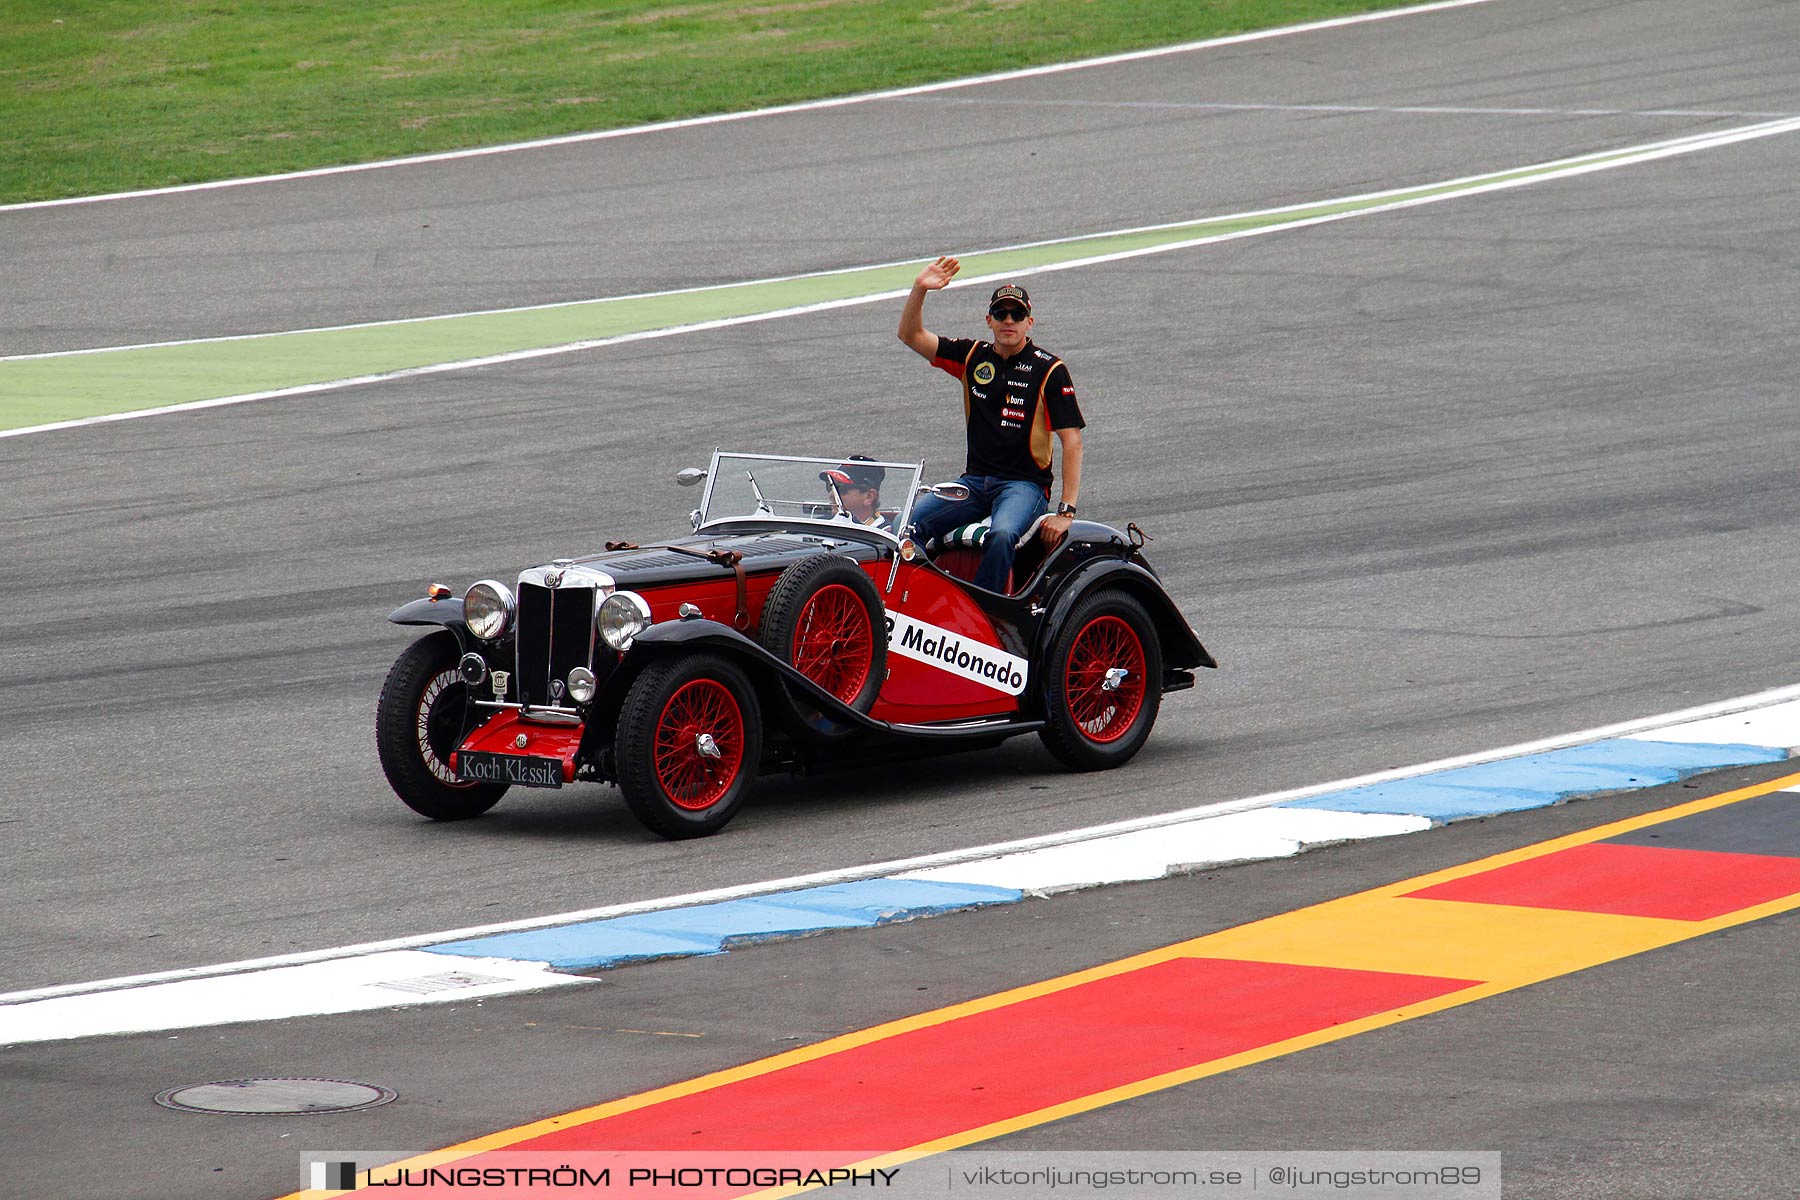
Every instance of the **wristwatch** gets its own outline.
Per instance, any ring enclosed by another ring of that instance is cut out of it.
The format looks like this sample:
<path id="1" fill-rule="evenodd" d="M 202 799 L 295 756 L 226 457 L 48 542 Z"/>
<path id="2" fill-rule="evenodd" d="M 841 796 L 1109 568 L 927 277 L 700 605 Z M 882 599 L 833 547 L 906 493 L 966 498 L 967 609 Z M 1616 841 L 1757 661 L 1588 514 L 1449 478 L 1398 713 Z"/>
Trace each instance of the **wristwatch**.
<path id="1" fill-rule="evenodd" d="M 1058 505 L 1055 516 L 1075 516 L 1077 509 L 1073 503 L 1063 502 Z"/>

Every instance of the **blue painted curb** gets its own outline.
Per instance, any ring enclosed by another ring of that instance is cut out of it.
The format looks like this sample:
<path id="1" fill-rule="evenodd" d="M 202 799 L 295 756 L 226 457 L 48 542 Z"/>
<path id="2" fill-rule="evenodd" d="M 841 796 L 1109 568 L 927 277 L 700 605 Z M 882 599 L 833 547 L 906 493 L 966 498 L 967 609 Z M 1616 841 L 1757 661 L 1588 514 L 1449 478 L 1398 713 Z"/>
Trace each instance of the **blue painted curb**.
<path id="1" fill-rule="evenodd" d="M 423 948 L 434 953 L 543 962 L 562 970 L 585 970 L 650 959 L 717 954 L 733 944 L 774 939 L 839 928 L 865 927 L 955 910 L 1021 900 L 1024 894 L 1015 889 L 931 881 L 878 879 L 811 888 L 777 894 L 439 944 Z"/>
<path id="2" fill-rule="evenodd" d="M 432 953 L 541 962 L 565 971 L 588 970 L 653 959 L 719 954 L 733 945 L 798 936 L 831 929 L 861 927 L 1024 899 L 1019 889 L 911 879 L 875 879 L 426 946 Z M 1786 749 L 1740 744 L 1689 744 L 1621 738 L 1463 767 L 1291 801 L 1278 807 L 1421 816 L 1438 823 L 1550 805 L 1571 797 L 1654 786 L 1712 769 L 1787 759 Z"/>
<path id="3" fill-rule="evenodd" d="M 1423 816 L 1438 823 L 1545 806 L 1576 796 L 1648 787 L 1673 782 L 1699 772 L 1730 766 L 1779 761 L 1788 757 L 1784 749 L 1740 744 L 1691 744 L 1620 738 L 1571 747 L 1545 753 L 1451 769 L 1412 778 L 1342 790 L 1287 803 L 1280 807 Z"/>

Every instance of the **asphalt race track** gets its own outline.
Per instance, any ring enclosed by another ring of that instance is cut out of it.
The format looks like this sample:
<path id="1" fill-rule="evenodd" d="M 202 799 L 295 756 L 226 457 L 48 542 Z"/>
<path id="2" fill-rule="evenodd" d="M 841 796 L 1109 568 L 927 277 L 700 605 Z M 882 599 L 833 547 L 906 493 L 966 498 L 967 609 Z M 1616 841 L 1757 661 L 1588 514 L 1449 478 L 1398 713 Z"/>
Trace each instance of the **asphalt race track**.
<path id="1" fill-rule="evenodd" d="M 13 599 L 0 649 L 2 991 L 341 945 L 842 867 L 1186 807 L 1489 748 L 1796 682 L 1800 427 L 1791 404 L 1800 310 L 1793 195 L 1800 139 L 1787 135 L 1490 195 L 1033 277 L 1038 340 L 1069 359 L 1090 425 L 1082 514 L 1148 529 L 1149 555 L 1224 668 L 1168 703 L 1147 750 L 1123 772 L 1065 775 L 1034 742 L 897 770 L 770 781 L 722 837 L 675 846 L 646 835 L 609 788 L 511 796 L 481 822 L 432 827 L 392 798 L 373 755 L 373 696 L 407 634 L 383 618 L 434 580 L 458 586 L 613 539 L 676 533 L 692 500 L 668 480 L 714 448 L 926 458 L 943 479 L 961 467 L 955 391 L 893 340 L 898 304 L 872 305 L 309 396 L 0 439 L 0 556 Z M 32 353 L 547 302 L 891 261 L 1330 198 L 1800 114 L 1800 15 L 1784 4 L 1498 2 L 1064 75 L 568 147 L 174 196 L 0 213 L 0 354 Z M 332 1145 L 419 1151 L 814 1040 L 1691 797 L 1676 787 L 1204 875 L 613 973 L 599 989 L 371 1016 L 54 1044 L 0 1052 L 7 1195 L 252 1196 L 292 1190 L 298 1150 Z M 1511 1196 L 1758 1195 L 1790 1152 L 1797 1082 L 1792 914 L 1004 1139 L 1028 1149 L 1503 1149 Z M 149 1103 L 162 1087 L 263 1074 L 369 1079 L 403 1093 L 396 1105 L 320 1124 L 175 1115 Z M 934 294 L 926 325 L 945 334 L 979 331 L 979 294 Z"/>

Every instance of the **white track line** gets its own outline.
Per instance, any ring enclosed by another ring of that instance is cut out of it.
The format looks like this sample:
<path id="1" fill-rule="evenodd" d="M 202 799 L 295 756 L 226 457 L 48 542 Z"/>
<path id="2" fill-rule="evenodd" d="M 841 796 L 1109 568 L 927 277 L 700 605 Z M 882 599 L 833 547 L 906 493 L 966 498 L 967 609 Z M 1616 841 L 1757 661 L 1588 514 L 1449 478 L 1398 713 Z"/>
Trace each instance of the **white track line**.
<path id="1" fill-rule="evenodd" d="M 1505 747 L 1298 788 L 1102 825 L 971 848 L 666 897 L 465 928 L 256 959 L 39 988 L 0 994 L 0 1006 L 56 997 L 88 994 L 181 980 L 204 978 L 409 949 L 495 934 L 530 930 L 844 882 L 886 877 L 1192 822 L 1203 818 L 1260 809 L 1321 794 L 1414 777 L 1454 768 L 1549 751 L 1592 741 L 1633 735 L 1800 699 L 1799 684 L 1684 709 Z"/>
<path id="2" fill-rule="evenodd" d="M 1281 37 L 1489 3 L 1493 0 L 1440 0 L 1434 3 L 1355 15 L 1168 46 L 935 83 L 739 112 L 727 113 L 513 143 L 253 177 L 0 206 L 0 213 L 188 193 L 472 158 L 714 125 L 756 118 L 828 109 L 1144 60 Z"/>
<path id="3" fill-rule="evenodd" d="M 954 289 L 1149 256 L 1431 204 L 1614 169 L 1800 130 L 1800 117 L 1667 140 L 1498 172 L 1325 201 L 1315 201 L 1236 216 L 1263 216 L 1439 188 L 1447 190 L 1388 203 L 1221 234 L 1209 234 L 1133 250 L 1091 255 L 993 274 L 959 278 Z M 284 388 L 1 430 L 0 439 L 257 401 L 319 393 L 344 388 L 590 350 L 613 345 L 748 324 L 903 298 L 904 290 L 886 290 L 858 296 L 685 325 L 681 325 Z M 17 356 L 26 359 L 270 337 L 316 330 L 295 331 Z M 1124 230 L 1073 236 L 1027 246 L 1055 245 L 1232 219 L 1223 216 Z M 466 313 L 375 322 L 338 328 L 362 328 L 484 314 Z M 1473 186 L 1463 186 L 1496 173 L 1515 177 Z M 595 302 L 590 300 L 527 307 L 536 309 Z M 1029 248 L 1024 246 L 992 251 L 964 251 L 965 255 Z M 816 274 L 839 274 L 867 268 L 857 267 Z"/>
<path id="4" fill-rule="evenodd" d="M 233 335 L 226 335 L 4 355 L 0 355 L 0 363 L 98 355 L 120 352 L 248 341 L 299 334 L 327 333 L 376 328 L 408 326 L 469 317 L 552 311 L 601 303 L 619 303 L 733 289 L 760 287 L 914 265 L 916 258 L 714 284 L 478 310 L 470 310 Z M 1003 253 L 1113 236 L 1118 236 L 1195 223 L 1188 221 L 993 247 L 965 254 Z M 871 297 L 852 297 L 847 302 L 860 304 Z M 793 312 L 812 311 L 804 306 L 782 311 Z M 709 326 L 680 326 L 684 330 Z M 1291 208 L 1311 207 L 1305 203 Z M 960 280 L 952 288 L 964 286 Z"/>
<path id="5" fill-rule="evenodd" d="M 1116 101 L 1048 98 L 1034 99 L 999 97 L 930 97 L 907 98 L 909 103 L 932 103 L 946 105 L 1147 110 L 1291 113 L 1563 117 L 1665 117 L 1762 120 L 1798 117 L 1800 113 L 1789 111 L 1757 111 L 1662 109 L 1578 109 L 1423 105 L 1412 106 L 1154 101 Z"/>
<path id="6" fill-rule="evenodd" d="M 1787 114 L 1745 126 L 1691 134 L 1472 175 L 1286 205 L 960 251 L 962 258 L 1008 253 L 1247 219 L 1272 217 L 1321 207 L 1409 196 L 1424 189 L 1461 189 L 1409 202 L 1426 203 L 1628 165 L 1799 130 L 1800 114 Z M 913 265 L 920 260 L 911 258 L 754 279 L 599 297 L 262 332 L 0 355 L 0 363 L 53 359 L 197 345 L 221 344 L 293 335 L 415 325 L 469 317 L 552 311 L 602 303 L 625 302 L 775 285 Z M 1211 236 L 1116 254 L 1083 257 L 1069 262 L 1088 265 L 1219 240 Z M 900 289 L 779 310 L 785 315 L 906 295 Z M 772 313 L 646 332 L 681 332 L 779 315 Z M 1480 179 L 1535 171 L 1529 177 L 1481 187 L 1464 187 Z M 1004 273 L 1008 277 L 1063 268 L 1064 264 L 1051 264 Z M 958 278 L 946 290 L 956 290 L 994 277 Z M 1298 222 L 1245 231 L 1250 234 L 1302 227 Z M 1389 207 L 1371 207 L 1341 216 L 1389 211 Z M 518 352 L 528 356 L 553 347 Z M 466 360 L 485 364 L 493 359 Z"/>
<path id="7" fill-rule="evenodd" d="M 509 994 L 591 984 L 593 979 L 550 970 L 545 964 L 429 953 L 414 950 L 362 956 L 314 964 L 58 998 L 18 1006 L 0 1005 L 0 1039 L 9 1045 L 136 1032 L 188 1029 L 247 1021 L 264 1021 L 439 1003 L 460 1003 Z"/>
<path id="8" fill-rule="evenodd" d="M 0 429 L 0 441 L 8 438 L 271 399 L 286 398 L 384 382 L 521 361 L 770 320 L 905 297 L 906 292 L 892 291 L 699 323 L 662 328 L 467 359 L 301 385 L 131 411 L 105 414 L 13 429 Z M 281 334 L 249 335 L 253 337 L 269 337 Z"/>

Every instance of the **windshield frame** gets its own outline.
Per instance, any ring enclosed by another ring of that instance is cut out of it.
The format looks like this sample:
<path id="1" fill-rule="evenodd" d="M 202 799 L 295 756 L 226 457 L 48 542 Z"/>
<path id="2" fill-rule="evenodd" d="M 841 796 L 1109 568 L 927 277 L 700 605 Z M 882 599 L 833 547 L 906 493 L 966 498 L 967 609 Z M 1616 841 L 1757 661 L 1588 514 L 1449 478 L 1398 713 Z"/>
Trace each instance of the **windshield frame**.
<path id="1" fill-rule="evenodd" d="M 743 462 L 791 463 L 815 465 L 821 470 L 838 469 L 848 460 L 845 456 L 827 457 L 762 454 L 715 449 L 709 465 L 705 487 L 699 506 L 700 522 L 695 529 L 699 532 L 745 524 L 792 526 L 812 530 L 871 534 L 898 545 L 908 525 L 924 475 L 925 462 L 872 461 L 865 465 L 910 473 L 913 481 L 899 506 L 893 530 L 836 518 L 821 518 L 773 513 L 735 513 L 727 515 L 708 516 L 722 467 L 728 470 L 732 461 Z"/>

